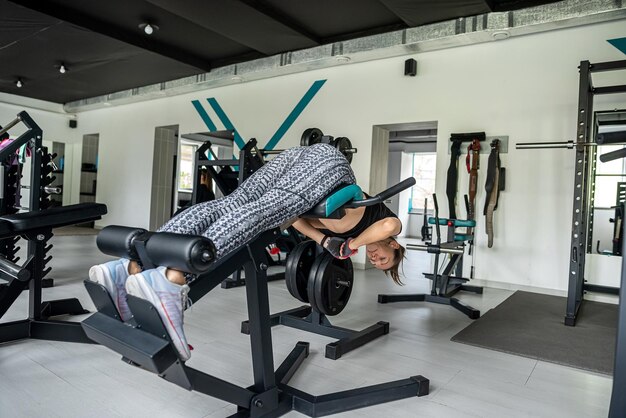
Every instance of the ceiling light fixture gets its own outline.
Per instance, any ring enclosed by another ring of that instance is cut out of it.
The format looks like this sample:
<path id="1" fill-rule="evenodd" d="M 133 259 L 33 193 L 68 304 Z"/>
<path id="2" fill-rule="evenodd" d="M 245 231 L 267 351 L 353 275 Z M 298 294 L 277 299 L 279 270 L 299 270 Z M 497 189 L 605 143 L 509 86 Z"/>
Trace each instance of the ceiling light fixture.
<path id="1" fill-rule="evenodd" d="M 65 67 L 63 63 L 62 62 L 59 68 L 59 72 L 62 74 L 65 74 L 67 72 L 67 68 Z"/>
<path id="2" fill-rule="evenodd" d="M 23 83 L 21 79 L 19 77 L 15 83 L 17 88 L 21 88 L 23 85 Z"/>
<path id="3" fill-rule="evenodd" d="M 339 55 L 335 57 L 336 61 L 340 62 L 341 63 L 346 63 L 351 61 L 351 58 L 348 56 L 343 55 Z"/>
<path id="4" fill-rule="evenodd" d="M 507 31 L 497 31 L 492 33 L 492 38 L 495 40 L 502 40 L 506 39 L 510 37 L 510 33 Z"/>
<path id="5" fill-rule="evenodd" d="M 157 25 L 148 23 L 143 23 L 139 25 L 139 28 L 143 30 L 145 34 L 150 35 L 152 35 L 154 32 L 159 30 L 159 28 Z"/>

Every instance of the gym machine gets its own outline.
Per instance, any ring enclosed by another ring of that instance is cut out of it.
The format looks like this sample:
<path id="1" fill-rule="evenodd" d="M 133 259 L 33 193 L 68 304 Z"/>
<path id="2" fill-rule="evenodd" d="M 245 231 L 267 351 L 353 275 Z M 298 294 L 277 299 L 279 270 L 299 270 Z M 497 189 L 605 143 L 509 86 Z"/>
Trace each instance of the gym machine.
<path id="1" fill-rule="evenodd" d="M 271 315 L 270 320 L 272 326 L 282 325 L 338 339 L 326 346 L 325 357 L 335 360 L 347 353 L 389 332 L 389 323 L 381 321 L 360 331 L 338 327 L 332 324 L 328 317 L 337 315 L 345 308 L 352 292 L 353 281 L 353 268 L 351 259 L 338 260 L 312 240 L 301 242 L 289 255 L 286 266 L 285 277 L 287 288 L 291 295 L 300 301 L 310 304 Z M 415 179 L 410 177 L 373 197 L 362 199 L 362 190 L 356 185 L 340 186 L 302 217 L 339 219 L 345 215 L 345 208 L 354 208 L 368 206 L 380 203 L 394 195 L 414 185 Z M 247 335 L 250 331 L 250 321 L 243 321 L 241 331 Z"/>
<path id="2" fill-rule="evenodd" d="M 20 147 L 27 145 L 31 151 L 31 178 L 29 204 L 30 211 L 0 216 L 0 240 L 5 243 L 14 241 L 20 236 L 28 242 L 26 259 L 20 266 L 14 252 L 0 255 L 0 278 L 8 283 L 0 287 L 0 318 L 5 314 L 24 290 L 29 290 L 29 307 L 27 319 L 9 322 L 0 323 L 0 343 L 27 338 L 32 338 L 61 341 L 91 343 L 84 333 L 79 323 L 49 320 L 50 317 L 69 314 L 74 315 L 87 313 L 76 298 L 57 300 L 42 302 L 43 277 L 51 270 L 45 267 L 52 257 L 46 255 L 52 246 L 47 243 L 53 235 L 54 228 L 96 220 L 106 213 L 106 206 L 101 204 L 87 203 L 43 209 L 42 200 L 46 195 L 45 189 L 51 182 L 48 169 L 49 156 L 42 144 L 43 131 L 26 112 L 20 112 L 16 119 L 0 130 L 0 136 L 19 123 L 25 124 L 27 130 L 14 140 L 0 150 L 0 161 L 7 161 Z"/>
<path id="3" fill-rule="evenodd" d="M 429 380 L 419 375 L 400 380 L 323 395 L 313 395 L 288 385 L 289 381 L 309 354 L 309 343 L 300 341 L 275 371 L 274 366 L 265 257 L 266 248 L 281 232 L 277 229 L 266 231 L 218 260 L 214 260 L 214 247 L 210 240 L 203 237 L 166 233 L 151 233 L 144 230 L 117 226 L 103 228 L 96 241 L 100 250 L 110 255 L 140 260 L 146 268 L 162 265 L 197 274 L 198 278 L 190 283 L 189 297 L 196 301 L 209 292 L 235 271 L 243 267 L 246 274 L 246 293 L 249 318 L 248 325 L 252 355 L 253 385 L 241 387 L 188 366 L 180 358 L 157 312 L 149 302 L 129 295 L 128 302 L 134 319 L 127 323 L 123 322 L 106 288 L 86 279 L 85 285 L 98 311 L 81 323 L 88 337 L 122 355 L 123 361 L 159 375 L 163 379 L 189 390 L 197 391 L 237 405 L 237 413 L 231 417 L 279 417 L 292 410 L 314 417 L 327 415 L 411 397 L 428 395 Z"/>
<path id="4" fill-rule="evenodd" d="M 433 273 L 424 273 L 425 277 L 432 281 L 431 294 L 378 294 L 378 303 L 409 302 L 428 302 L 449 305 L 463 313 L 471 319 L 479 319 L 480 311 L 464 303 L 453 296 L 460 291 L 465 291 L 482 294 L 484 288 L 465 284 L 471 279 L 462 277 L 462 259 L 465 251 L 466 241 L 470 241 L 473 237 L 467 234 L 457 233 L 455 228 L 474 228 L 477 223 L 473 220 L 464 220 L 439 218 L 439 210 L 436 195 L 432 195 L 436 216 L 428 218 L 428 223 L 435 226 L 437 240 L 435 244 L 427 243 L 426 245 L 408 244 L 406 248 L 410 250 L 424 251 L 435 255 Z M 439 269 L 439 254 L 446 254 L 450 256 L 448 262 L 440 274 Z M 442 244 L 440 226 L 447 226 L 447 241 Z"/>
<path id="5" fill-rule="evenodd" d="M 518 143 L 516 149 L 564 148 L 575 150 L 574 188 L 572 226 L 569 265 L 569 279 L 567 301 L 564 322 L 566 326 L 575 326 L 577 317 L 584 300 L 584 293 L 588 291 L 617 295 L 620 288 L 587 283 L 585 276 L 585 268 L 586 254 L 592 252 L 591 234 L 593 227 L 594 181 L 596 168 L 597 146 L 601 145 L 626 143 L 626 139 L 623 134 L 613 133 L 591 136 L 594 119 L 593 103 L 595 96 L 626 92 L 626 85 L 616 85 L 597 87 L 593 85 L 592 73 L 626 70 L 626 60 L 591 64 L 589 61 L 581 61 L 579 68 L 579 82 L 578 111 L 575 141 L 556 142 Z M 616 151 L 615 159 L 624 150 Z"/>

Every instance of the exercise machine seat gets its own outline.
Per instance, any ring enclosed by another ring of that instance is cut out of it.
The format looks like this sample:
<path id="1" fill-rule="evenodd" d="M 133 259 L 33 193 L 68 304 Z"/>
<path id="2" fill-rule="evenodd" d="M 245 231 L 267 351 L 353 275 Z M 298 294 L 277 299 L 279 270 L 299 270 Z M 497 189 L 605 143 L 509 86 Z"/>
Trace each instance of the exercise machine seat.
<path id="1" fill-rule="evenodd" d="M 56 207 L 50 209 L 0 216 L 0 238 L 19 235 L 33 231 L 78 224 L 89 221 L 99 219 L 108 212 L 105 204 L 91 203 L 81 203 L 72 205 Z"/>
<path id="2" fill-rule="evenodd" d="M 311 209 L 301 216 L 303 217 L 312 218 L 334 218 L 334 213 L 348 202 L 361 200 L 363 197 L 363 193 L 361 189 L 358 185 L 352 184 L 349 185 L 343 184 L 336 188 Z"/>

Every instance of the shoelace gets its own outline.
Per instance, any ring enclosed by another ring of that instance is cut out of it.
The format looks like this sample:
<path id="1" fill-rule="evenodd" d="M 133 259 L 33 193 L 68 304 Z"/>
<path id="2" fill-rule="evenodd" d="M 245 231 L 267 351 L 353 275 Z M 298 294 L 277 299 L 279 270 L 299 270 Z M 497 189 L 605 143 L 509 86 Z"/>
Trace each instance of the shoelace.
<path id="1" fill-rule="evenodd" d="M 193 303 L 191 299 L 188 297 L 188 293 L 190 290 L 189 286 L 187 284 L 183 285 L 182 284 L 181 295 L 181 300 L 183 308 L 183 312 L 184 314 L 184 310 L 192 308 Z"/>

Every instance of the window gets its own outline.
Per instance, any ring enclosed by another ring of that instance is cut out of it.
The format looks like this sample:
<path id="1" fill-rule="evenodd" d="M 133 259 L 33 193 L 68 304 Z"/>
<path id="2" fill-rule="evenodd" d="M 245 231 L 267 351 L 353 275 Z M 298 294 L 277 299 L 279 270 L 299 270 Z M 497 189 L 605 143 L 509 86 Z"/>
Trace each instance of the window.
<path id="1" fill-rule="evenodd" d="M 181 143 L 180 150 L 179 172 L 178 177 L 178 191 L 185 192 L 192 192 L 194 183 L 194 179 L 193 175 L 194 171 L 194 158 L 195 152 L 198 147 L 199 146 L 186 143 Z"/>
<path id="2" fill-rule="evenodd" d="M 432 196 L 435 192 L 436 158 L 436 152 L 428 153 L 413 153 L 412 174 L 417 183 L 411 189 L 411 197 L 409 201 L 409 212 L 418 213 L 422 213 L 424 206 L 424 199 L 428 199 L 428 210 L 434 209 Z"/>

